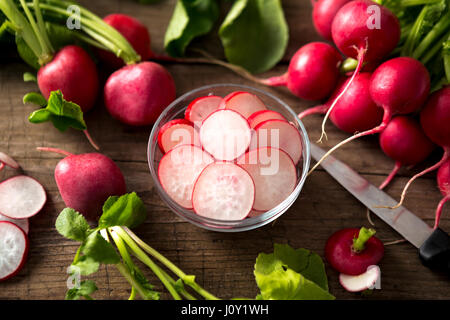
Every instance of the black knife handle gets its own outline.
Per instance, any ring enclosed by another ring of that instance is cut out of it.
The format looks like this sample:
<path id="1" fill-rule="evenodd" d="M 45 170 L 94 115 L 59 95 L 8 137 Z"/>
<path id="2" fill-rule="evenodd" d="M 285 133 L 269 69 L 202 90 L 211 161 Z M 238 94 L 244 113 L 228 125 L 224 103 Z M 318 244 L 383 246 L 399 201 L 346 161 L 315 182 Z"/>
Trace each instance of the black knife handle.
<path id="1" fill-rule="evenodd" d="M 424 265 L 432 269 L 435 269 L 450 272 L 450 236 L 440 228 L 436 228 L 430 236 L 422 245 L 419 249 L 419 255 L 421 260 Z"/>

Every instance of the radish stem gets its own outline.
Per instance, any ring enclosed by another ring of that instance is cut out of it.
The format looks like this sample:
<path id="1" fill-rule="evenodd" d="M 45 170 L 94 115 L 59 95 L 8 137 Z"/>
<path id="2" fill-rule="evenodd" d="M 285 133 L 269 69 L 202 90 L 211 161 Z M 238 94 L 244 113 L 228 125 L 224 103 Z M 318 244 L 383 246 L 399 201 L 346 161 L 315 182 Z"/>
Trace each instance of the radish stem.
<path id="1" fill-rule="evenodd" d="M 357 253 L 358 253 L 364 250 L 366 242 L 374 235 L 375 235 L 376 231 L 373 229 L 368 229 L 364 227 L 362 227 L 359 232 L 359 234 L 357 238 L 353 239 L 353 241 L 352 250 Z"/>

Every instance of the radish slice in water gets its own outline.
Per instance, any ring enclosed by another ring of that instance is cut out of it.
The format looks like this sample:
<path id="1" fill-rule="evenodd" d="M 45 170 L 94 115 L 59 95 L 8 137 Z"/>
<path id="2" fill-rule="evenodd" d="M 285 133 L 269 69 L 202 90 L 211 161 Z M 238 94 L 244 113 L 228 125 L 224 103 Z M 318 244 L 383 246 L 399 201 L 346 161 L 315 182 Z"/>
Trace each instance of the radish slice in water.
<path id="1" fill-rule="evenodd" d="M 159 131 L 158 136 L 158 144 L 162 152 L 166 153 L 170 150 L 177 146 L 182 145 L 199 145 L 199 141 L 198 132 L 196 132 L 192 123 L 184 119 L 175 119 L 164 124 Z"/>
<path id="2" fill-rule="evenodd" d="M 2 152 L 0 152 L 0 162 L 1 162 L 10 167 L 16 169 L 20 168 L 19 164 L 16 161 L 6 154 Z"/>
<path id="3" fill-rule="evenodd" d="M 246 118 L 250 117 L 255 112 L 267 109 L 264 103 L 255 95 L 247 92 L 239 91 L 238 92 L 234 92 L 225 97 L 225 109 L 233 110 L 239 113 Z"/>
<path id="4" fill-rule="evenodd" d="M 42 209 L 46 201 L 46 194 L 44 189 L 38 181 L 30 177 L 21 175 L 13 177 L 0 183 L 0 213 L 12 219 L 24 219 L 32 217 Z"/>
<path id="5" fill-rule="evenodd" d="M 242 115 L 235 111 L 231 110 L 219 110 L 214 112 L 206 119 L 204 121 L 200 129 L 200 140 L 203 148 L 215 158 L 219 160 L 231 161 L 245 153 L 249 146 L 251 139 L 251 130 L 247 121 Z"/>
<path id="6" fill-rule="evenodd" d="M 166 153 L 160 162 L 158 169 L 158 174 L 161 185 L 170 197 L 178 204 L 187 209 L 192 209 L 192 191 L 196 180 L 199 175 L 206 166 L 214 161 L 212 157 L 198 147 L 190 145 L 183 145 L 175 148 Z"/>
<path id="7" fill-rule="evenodd" d="M 204 119 L 205 119 L 213 112 L 220 108 L 224 101 L 223 97 L 215 96 L 207 96 L 201 97 L 196 99 L 190 103 L 185 112 L 185 118 L 196 125 L 200 126 Z"/>
<path id="8" fill-rule="evenodd" d="M 358 275 L 353 275 L 339 274 L 339 280 L 340 284 L 349 292 L 360 292 L 369 289 L 373 288 L 377 282 L 380 276 L 380 270 L 378 266 L 374 265 L 375 266 L 370 266 L 366 272 L 362 274 Z"/>
<path id="9" fill-rule="evenodd" d="M 295 165 L 297 164 L 301 157 L 302 151 L 302 143 L 300 134 L 294 126 L 286 121 L 282 120 L 267 120 L 267 121 L 260 123 L 255 129 L 250 146 L 250 150 L 265 147 L 271 147 L 278 148 L 286 152 L 291 158 Z"/>
<path id="10" fill-rule="evenodd" d="M 288 197 L 295 187 L 297 179 L 296 168 L 288 154 L 281 150 L 275 148 L 265 147 L 249 151 L 236 162 L 249 173 L 255 184 L 255 202 L 252 209 L 259 211 L 267 211 L 275 207 Z"/>
<path id="11" fill-rule="evenodd" d="M 281 114 L 275 111 L 269 110 L 262 110 L 254 113 L 248 118 L 249 126 L 253 129 L 258 125 L 263 122 L 269 120 L 277 119 L 278 120 L 286 120 Z"/>
<path id="12" fill-rule="evenodd" d="M 21 228 L 28 236 L 29 230 L 29 220 L 27 219 L 12 219 L 0 214 L 0 222 L 5 221 L 10 222 Z"/>
<path id="13" fill-rule="evenodd" d="M 28 251 L 28 238 L 24 231 L 13 223 L 4 221 L 0 223 L 0 281 L 8 279 L 12 277 L 18 273 L 24 265 Z"/>
<path id="14" fill-rule="evenodd" d="M 253 207 L 255 196 L 255 188 L 254 183 L 250 175 L 242 168 L 232 163 L 222 162 L 216 162 L 206 167 L 197 179 L 193 192 L 192 199 L 194 211 L 199 215 L 205 217 L 218 220 L 241 220 L 247 217 Z"/>

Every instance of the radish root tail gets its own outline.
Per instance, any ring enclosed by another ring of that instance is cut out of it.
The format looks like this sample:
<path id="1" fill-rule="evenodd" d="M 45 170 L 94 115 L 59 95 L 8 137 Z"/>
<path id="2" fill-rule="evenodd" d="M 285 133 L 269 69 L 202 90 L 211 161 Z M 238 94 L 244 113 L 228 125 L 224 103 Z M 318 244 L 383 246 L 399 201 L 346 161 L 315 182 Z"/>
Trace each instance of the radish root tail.
<path id="1" fill-rule="evenodd" d="M 394 167 L 388 176 L 379 187 L 380 190 L 382 190 L 391 182 L 398 172 L 402 166 L 402 164 L 401 163 L 397 161 Z"/>
<path id="2" fill-rule="evenodd" d="M 69 152 L 56 148 L 46 147 L 37 147 L 36 149 L 39 151 L 51 152 L 61 154 L 67 156 L 72 156 L 73 154 Z"/>
<path id="3" fill-rule="evenodd" d="M 328 106 L 324 105 L 320 105 L 318 106 L 312 107 L 305 110 L 298 114 L 298 118 L 301 120 L 306 117 L 313 114 L 323 114 L 327 112 Z"/>
<path id="4" fill-rule="evenodd" d="M 89 130 L 84 130 L 83 132 L 91 145 L 94 149 L 98 151 L 99 149 L 100 151 L 100 148 L 93 139 L 88 131 Z"/>
<path id="5" fill-rule="evenodd" d="M 449 195 L 445 197 L 440 201 L 436 210 L 435 220 L 434 229 L 437 229 L 439 226 L 440 221 L 443 208 L 445 203 L 450 200 L 450 195 Z"/>

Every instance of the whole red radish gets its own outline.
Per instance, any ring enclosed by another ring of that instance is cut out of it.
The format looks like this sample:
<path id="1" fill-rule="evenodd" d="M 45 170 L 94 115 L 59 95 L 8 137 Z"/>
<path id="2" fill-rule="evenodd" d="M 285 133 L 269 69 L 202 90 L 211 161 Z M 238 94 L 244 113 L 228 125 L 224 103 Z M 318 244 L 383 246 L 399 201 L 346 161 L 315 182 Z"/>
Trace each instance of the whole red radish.
<path id="1" fill-rule="evenodd" d="M 21 228 L 10 222 L 6 221 L 0 221 L 0 281 L 6 280 L 16 275 L 23 267 L 26 261 L 29 245 L 29 241 L 27 235 Z"/>
<path id="2" fill-rule="evenodd" d="M 152 62 L 144 62 L 134 65 L 129 65 L 122 68 L 113 73 L 108 79 L 104 88 L 104 98 L 105 104 L 109 112 L 113 117 L 126 124 L 136 126 L 149 125 L 154 123 L 160 114 L 175 98 L 175 85 L 172 77 L 168 71 L 160 65 Z"/>
<path id="3" fill-rule="evenodd" d="M 350 0 L 317 0 L 313 5 L 312 17 L 315 29 L 321 36 L 327 40 L 332 40 L 332 36 L 331 31 L 332 23 L 335 16 L 339 9 Z"/>
<path id="4" fill-rule="evenodd" d="M 142 61 L 146 61 L 152 56 L 151 45 L 151 38 L 146 26 L 136 19 L 130 16 L 123 14 L 110 14 L 102 20 L 113 27 L 124 36 L 125 39 L 131 44 L 134 49 L 140 56 Z M 124 61 L 116 56 L 111 52 L 99 49 L 97 52 L 100 58 L 105 64 L 114 69 L 117 69 L 124 66 Z"/>
<path id="5" fill-rule="evenodd" d="M 441 217 L 442 211 L 445 203 L 450 200 L 450 160 L 448 160 L 442 164 L 439 169 L 437 175 L 437 180 L 439 188 L 444 197 L 443 198 L 438 205 L 436 212 L 434 229 L 438 228 Z"/>
<path id="6" fill-rule="evenodd" d="M 67 207 L 73 208 L 82 214 L 88 219 L 93 220 L 99 216 L 102 212 L 102 206 L 109 196 L 126 194 L 126 187 L 124 178 L 119 168 L 111 159 L 104 155 L 99 153 L 90 153 L 75 155 L 59 149 L 49 148 L 39 148 L 37 150 L 55 152 L 67 156 L 59 162 L 55 169 L 55 179 L 61 196 Z"/>
<path id="7" fill-rule="evenodd" d="M 359 275 L 365 273 L 369 266 L 376 265 L 382 258 L 384 254 L 384 245 L 378 238 L 374 237 L 375 231 L 372 229 L 367 229 L 363 227 L 361 229 L 353 228 L 342 229 L 333 234 L 327 241 L 325 248 L 325 255 L 327 260 L 334 269 L 346 275 Z"/>
<path id="8" fill-rule="evenodd" d="M 52 61 L 42 67 L 38 72 L 37 77 L 39 88 L 44 97 L 48 99 L 52 91 L 61 90 L 66 100 L 71 101 L 79 105 L 83 112 L 90 110 L 96 101 L 99 87 L 99 83 L 97 69 L 95 64 L 85 50 L 80 47 L 73 45 L 69 45 L 60 50 L 55 56 Z"/>

